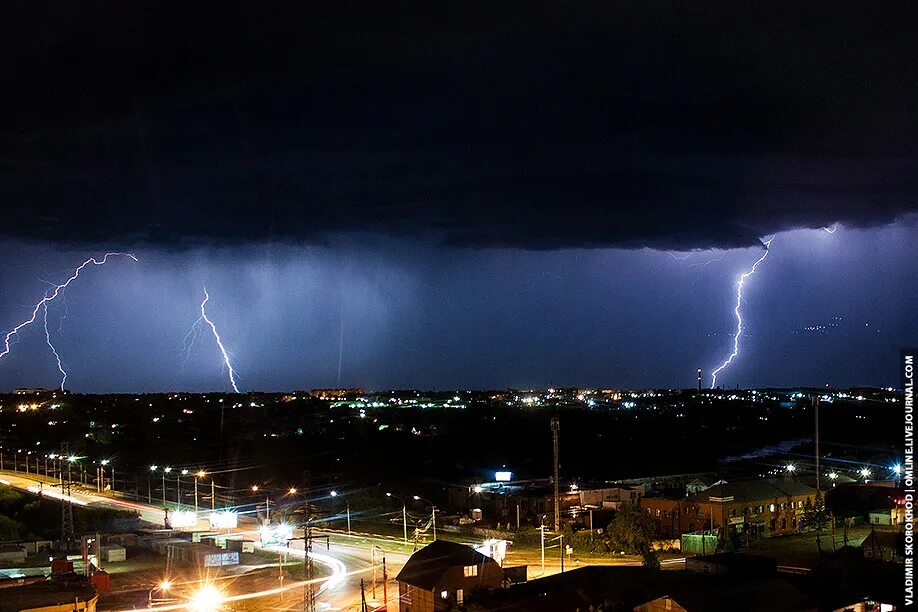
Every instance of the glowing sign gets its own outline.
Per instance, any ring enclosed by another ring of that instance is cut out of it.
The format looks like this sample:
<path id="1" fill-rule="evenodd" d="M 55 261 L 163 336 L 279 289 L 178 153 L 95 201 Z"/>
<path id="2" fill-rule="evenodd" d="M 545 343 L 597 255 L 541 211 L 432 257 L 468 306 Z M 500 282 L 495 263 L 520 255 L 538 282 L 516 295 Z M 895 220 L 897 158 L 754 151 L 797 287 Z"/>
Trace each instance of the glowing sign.
<path id="1" fill-rule="evenodd" d="M 509 471 L 496 471 L 495 474 L 495 481 L 500 482 L 508 482 L 512 480 L 513 473 Z"/>

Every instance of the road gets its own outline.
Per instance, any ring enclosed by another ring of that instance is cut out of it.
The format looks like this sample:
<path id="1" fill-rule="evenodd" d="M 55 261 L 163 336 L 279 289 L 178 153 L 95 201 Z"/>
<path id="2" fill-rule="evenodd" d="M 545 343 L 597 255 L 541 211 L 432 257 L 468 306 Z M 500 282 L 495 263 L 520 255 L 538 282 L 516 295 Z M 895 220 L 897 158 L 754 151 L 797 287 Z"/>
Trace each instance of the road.
<path id="1" fill-rule="evenodd" d="M 367 600 L 371 600 L 371 584 L 373 576 L 373 559 L 377 558 L 377 601 L 382 604 L 382 579 L 381 554 L 378 550 L 374 555 L 372 542 L 362 538 L 360 545 L 337 541 L 347 537 L 336 535 L 327 548 L 324 540 L 314 544 L 312 557 L 315 563 L 327 567 L 327 577 L 318 582 L 316 596 L 317 610 L 358 610 L 361 602 L 360 584 L 361 578 L 365 580 Z M 98 506 L 135 511 L 143 521 L 159 526 L 163 525 L 165 514 L 163 509 L 110 494 L 100 494 L 90 488 L 73 485 L 70 494 L 72 503 L 83 506 Z M 19 472 L 1 471 L 0 483 L 18 489 L 60 499 L 66 499 L 56 481 L 38 475 Z M 245 603 L 245 610 L 259 609 L 258 599 L 273 601 L 281 596 L 280 587 L 252 593 L 236 593 L 229 599 Z M 390 605 L 397 602 L 397 585 L 393 579 L 408 556 L 387 551 L 386 560 L 389 580 L 388 595 Z M 303 583 L 288 583 L 282 587 L 284 599 L 295 609 L 302 605 Z M 253 517 L 240 517 L 240 527 L 223 532 L 244 534 L 249 538 L 258 539 L 257 523 Z M 289 547 L 269 546 L 263 548 L 279 554 L 303 558 L 303 540 L 292 540 Z M 203 530 L 209 530 L 209 524 L 200 520 L 199 527 Z M 302 530 L 296 530 L 293 537 L 302 538 Z"/>

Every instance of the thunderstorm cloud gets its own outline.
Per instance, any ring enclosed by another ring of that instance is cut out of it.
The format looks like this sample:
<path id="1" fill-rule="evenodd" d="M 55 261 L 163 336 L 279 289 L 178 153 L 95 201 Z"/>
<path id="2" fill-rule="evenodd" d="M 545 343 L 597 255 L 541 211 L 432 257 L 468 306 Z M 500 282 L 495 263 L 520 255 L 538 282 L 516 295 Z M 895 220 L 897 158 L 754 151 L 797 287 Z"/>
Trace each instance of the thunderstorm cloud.
<path id="1" fill-rule="evenodd" d="M 918 81 L 911 70 L 918 45 L 911 29 L 916 9 L 908 5 L 684 6 L 523 4 L 381 5 L 356 11 L 337 4 L 275 3 L 247 8 L 187 4 L 172 12 L 158 4 L 59 5 L 7 7 L 1 53 L 7 87 L 0 101 L 0 233 L 8 237 L 78 244 L 140 242 L 176 247 L 201 243 L 320 242 L 336 232 L 368 232 L 427 237 L 449 245 L 538 249 L 607 246 L 679 249 L 749 246 L 780 230 L 831 225 L 870 226 L 892 222 L 917 209 Z"/>

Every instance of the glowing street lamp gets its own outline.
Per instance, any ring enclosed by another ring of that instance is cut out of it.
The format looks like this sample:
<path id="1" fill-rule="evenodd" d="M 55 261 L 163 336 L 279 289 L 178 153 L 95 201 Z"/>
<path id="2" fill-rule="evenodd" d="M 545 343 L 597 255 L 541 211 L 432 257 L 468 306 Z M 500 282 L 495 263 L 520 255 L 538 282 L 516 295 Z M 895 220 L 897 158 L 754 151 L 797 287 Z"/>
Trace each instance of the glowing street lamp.
<path id="1" fill-rule="evenodd" d="M 891 471 L 897 475 L 895 476 L 900 476 L 902 471 L 902 468 L 900 464 L 896 464 L 891 467 Z"/>
<path id="2" fill-rule="evenodd" d="M 871 474 L 871 470 L 868 467 L 864 467 L 859 470 L 859 474 L 865 479 L 865 481 L 869 478 Z"/>
<path id="3" fill-rule="evenodd" d="M 405 544 L 409 543 L 408 542 L 407 537 L 407 514 L 406 505 L 403 499 L 399 497 L 394 495 L 390 492 L 386 492 L 386 497 L 393 497 L 398 500 L 402 502 L 403 508 L 403 539 Z"/>
<path id="4" fill-rule="evenodd" d="M 162 482 L 162 501 L 164 508 L 166 504 L 166 474 L 171 471 L 171 467 L 163 467 Z"/>
<path id="5" fill-rule="evenodd" d="M 203 478 L 206 476 L 206 472 L 202 469 L 194 474 L 194 509 L 196 516 L 199 510 L 198 499 L 198 480 Z"/>
<path id="6" fill-rule="evenodd" d="M 158 591 L 161 593 L 168 593 L 172 586 L 171 580 L 165 579 L 148 591 L 148 607 L 153 608 L 153 595 L 154 591 Z"/>
<path id="7" fill-rule="evenodd" d="M 211 584 L 205 584 L 190 598 L 188 609 L 194 612 L 217 612 L 224 602 L 224 596 L 217 587 Z"/>
<path id="8" fill-rule="evenodd" d="M 350 514 L 349 503 L 347 497 L 342 495 L 346 505 L 347 529 L 347 534 L 351 536 L 351 519 Z M 336 497 L 339 495 L 337 491 L 333 490 L 329 492 L 331 497 Z"/>

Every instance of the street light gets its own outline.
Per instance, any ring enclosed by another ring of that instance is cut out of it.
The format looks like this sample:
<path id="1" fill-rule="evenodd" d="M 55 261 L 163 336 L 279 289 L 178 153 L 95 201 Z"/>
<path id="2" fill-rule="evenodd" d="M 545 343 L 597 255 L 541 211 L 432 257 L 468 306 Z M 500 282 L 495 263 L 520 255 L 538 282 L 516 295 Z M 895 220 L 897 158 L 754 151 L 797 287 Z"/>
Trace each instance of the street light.
<path id="1" fill-rule="evenodd" d="M 224 596 L 213 584 L 205 584 L 194 594 L 189 602 L 189 609 L 195 612 L 214 612 L 220 609 L 224 601 Z"/>
<path id="2" fill-rule="evenodd" d="M 177 510 L 181 510 L 181 476 L 189 474 L 187 469 L 182 469 L 179 476 L 177 476 L 177 498 L 176 502 Z"/>
<path id="3" fill-rule="evenodd" d="M 166 593 L 171 589 L 172 585 L 171 581 L 167 580 L 162 580 L 159 584 L 150 589 L 148 595 L 148 607 L 153 608 L 153 592 L 158 591 L 162 593 Z M 158 598 L 161 600 L 162 598 Z"/>
<path id="4" fill-rule="evenodd" d="M 347 534 L 351 536 L 351 522 L 349 504 L 348 500 L 346 496 L 342 496 L 345 502 L 346 506 L 347 528 Z M 337 497 L 338 495 L 337 491 L 333 490 L 329 492 L 331 497 Z"/>
<path id="5" fill-rule="evenodd" d="M 206 476 L 206 472 L 202 469 L 195 473 L 194 484 L 194 509 L 196 516 L 199 510 L 198 499 L 198 480 L 203 478 Z"/>
<path id="6" fill-rule="evenodd" d="M 794 464 L 790 463 L 788 465 L 787 463 L 786 470 L 791 473 L 792 473 L 796 470 L 796 466 Z"/>
<path id="7" fill-rule="evenodd" d="M 430 505 L 431 507 L 432 526 L 433 532 L 433 539 L 435 542 L 437 538 L 436 533 L 436 521 L 435 519 L 436 507 L 433 503 L 428 500 L 414 494 L 413 499 L 418 501 L 422 501 Z"/>
<path id="8" fill-rule="evenodd" d="M 162 477 L 162 501 L 164 509 L 166 504 L 166 473 L 171 472 L 171 467 L 164 467 Z"/>
<path id="9" fill-rule="evenodd" d="M 407 537 L 407 512 L 406 505 L 403 499 L 388 492 L 386 494 L 387 497 L 393 497 L 398 500 L 402 502 L 403 506 L 403 539 L 405 544 L 408 544 Z"/>

